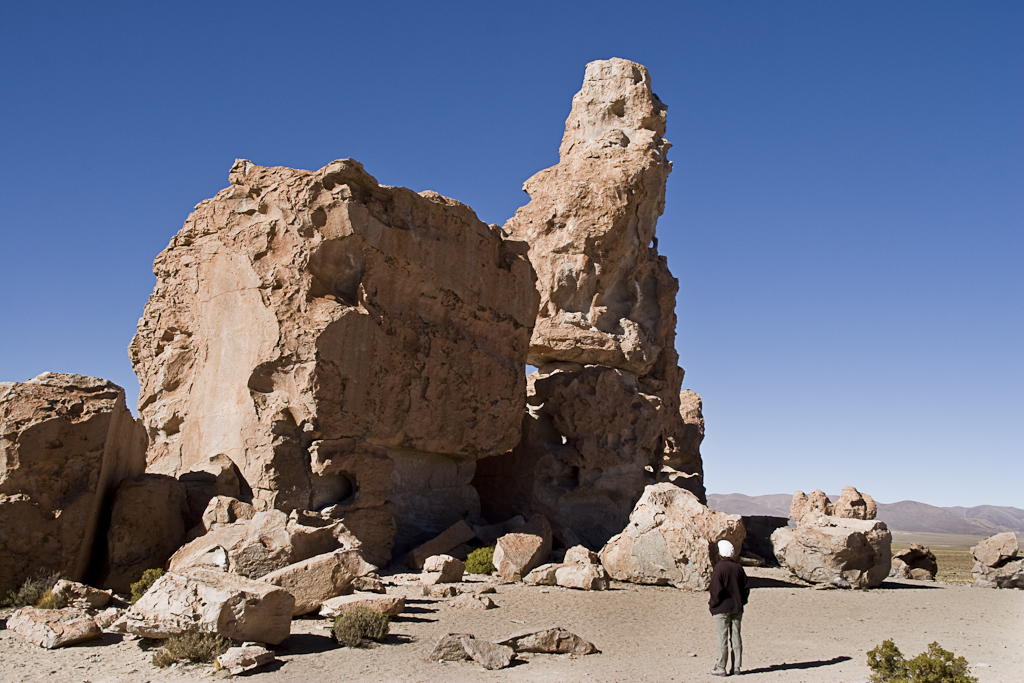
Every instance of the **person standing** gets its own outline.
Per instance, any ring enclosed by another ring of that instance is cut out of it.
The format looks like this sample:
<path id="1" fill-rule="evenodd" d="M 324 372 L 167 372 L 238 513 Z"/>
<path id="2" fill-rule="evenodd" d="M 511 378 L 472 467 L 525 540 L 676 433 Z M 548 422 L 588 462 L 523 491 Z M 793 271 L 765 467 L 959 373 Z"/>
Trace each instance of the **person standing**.
<path id="1" fill-rule="evenodd" d="M 735 549 L 731 542 L 721 539 L 717 545 L 721 559 L 713 569 L 709 590 L 710 594 L 709 608 L 714 620 L 718 647 L 718 659 L 711 675 L 722 676 L 741 673 L 742 657 L 741 625 L 743 609 L 749 598 L 749 591 L 747 577 L 743 569 L 735 560 Z M 730 646 L 732 651 L 732 669 L 727 669 Z"/>

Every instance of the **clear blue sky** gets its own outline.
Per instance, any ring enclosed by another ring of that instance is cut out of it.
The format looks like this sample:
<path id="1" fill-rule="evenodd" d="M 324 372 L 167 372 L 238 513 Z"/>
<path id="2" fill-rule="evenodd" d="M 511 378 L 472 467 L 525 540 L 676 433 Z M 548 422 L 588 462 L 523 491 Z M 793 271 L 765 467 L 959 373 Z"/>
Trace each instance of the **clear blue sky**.
<path id="1" fill-rule="evenodd" d="M 234 158 L 315 170 L 335 158 L 356 157 L 382 183 L 437 191 L 469 204 L 488 222 L 503 223 L 527 198 L 520 184 L 537 170 L 554 164 L 565 118 L 588 61 L 617 56 L 644 63 L 669 111 L 672 173 L 658 241 L 680 283 L 678 345 L 688 387 L 704 396 L 707 425 L 704 459 L 709 492 L 775 493 L 855 485 L 885 503 L 910 498 L 939 505 L 1024 504 L 1024 4 L 1018 2 L 855 2 L 496 3 L 4 2 L 0 11 L 0 380 L 24 380 L 48 370 L 104 376 L 124 386 L 133 403 L 139 390 L 125 351 L 154 282 L 150 267 L 195 204 L 224 187 Z"/>

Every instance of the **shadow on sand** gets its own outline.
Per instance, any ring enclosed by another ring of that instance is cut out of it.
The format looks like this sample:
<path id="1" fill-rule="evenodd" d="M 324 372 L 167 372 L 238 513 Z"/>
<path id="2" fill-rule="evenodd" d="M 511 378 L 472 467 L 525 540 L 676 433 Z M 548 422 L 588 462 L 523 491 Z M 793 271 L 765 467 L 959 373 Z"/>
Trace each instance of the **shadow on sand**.
<path id="1" fill-rule="evenodd" d="M 900 583 L 888 581 L 882 581 L 884 582 L 877 587 L 881 589 L 927 589 L 941 589 L 943 586 L 934 585 L 930 585 L 922 583 Z"/>
<path id="2" fill-rule="evenodd" d="M 292 633 L 282 645 L 276 648 L 279 652 L 284 653 L 301 655 L 318 653 L 338 648 L 338 645 L 331 636 L 315 634 Z"/>
<path id="3" fill-rule="evenodd" d="M 811 669 L 841 663 L 852 659 L 848 656 L 840 656 L 827 660 L 823 660 L 803 662 L 785 663 L 768 666 L 755 669 L 746 669 L 741 673 L 748 674 L 774 672 L 788 670 L 794 670 Z"/>
<path id="4" fill-rule="evenodd" d="M 753 576 L 748 578 L 748 586 L 751 588 L 809 588 L 806 584 L 797 583 L 766 577 L 755 577 Z"/>

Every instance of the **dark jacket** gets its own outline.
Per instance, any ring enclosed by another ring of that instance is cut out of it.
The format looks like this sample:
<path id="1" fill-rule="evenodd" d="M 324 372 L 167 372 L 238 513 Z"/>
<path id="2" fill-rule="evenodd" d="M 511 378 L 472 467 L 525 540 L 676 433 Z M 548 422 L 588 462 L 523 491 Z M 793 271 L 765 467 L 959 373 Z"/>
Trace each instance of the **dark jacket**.
<path id="1" fill-rule="evenodd" d="M 749 597 L 749 589 L 747 583 L 747 577 L 742 567 L 732 559 L 722 559 L 714 568 L 709 589 L 710 593 L 709 607 L 711 614 L 732 613 L 742 613 L 743 607 L 747 602 Z"/>

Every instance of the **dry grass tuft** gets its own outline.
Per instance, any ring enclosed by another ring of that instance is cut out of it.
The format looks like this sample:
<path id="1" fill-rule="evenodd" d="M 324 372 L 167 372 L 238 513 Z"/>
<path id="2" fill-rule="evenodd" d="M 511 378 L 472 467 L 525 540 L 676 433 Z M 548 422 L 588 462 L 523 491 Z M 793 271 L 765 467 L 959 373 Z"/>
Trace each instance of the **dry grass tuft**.
<path id="1" fill-rule="evenodd" d="M 212 663 L 216 657 L 227 651 L 231 645 L 230 641 L 216 634 L 202 633 L 185 633 L 168 638 L 160 649 L 155 652 L 152 658 L 152 662 L 156 667 L 165 668 L 177 662 Z"/>

